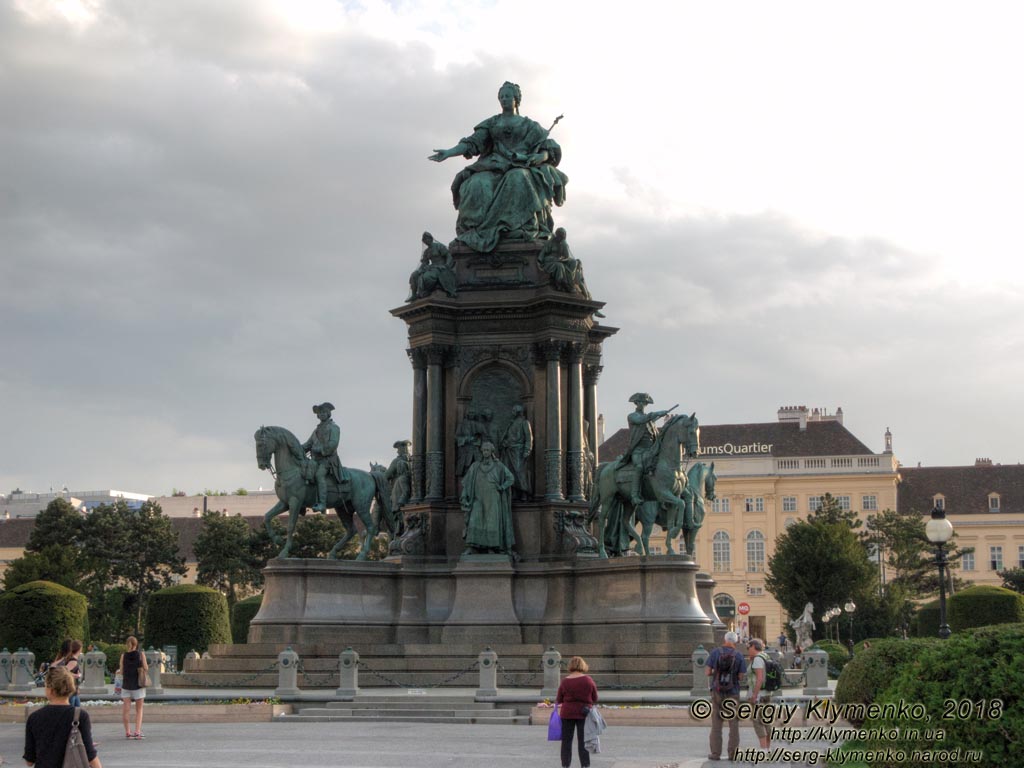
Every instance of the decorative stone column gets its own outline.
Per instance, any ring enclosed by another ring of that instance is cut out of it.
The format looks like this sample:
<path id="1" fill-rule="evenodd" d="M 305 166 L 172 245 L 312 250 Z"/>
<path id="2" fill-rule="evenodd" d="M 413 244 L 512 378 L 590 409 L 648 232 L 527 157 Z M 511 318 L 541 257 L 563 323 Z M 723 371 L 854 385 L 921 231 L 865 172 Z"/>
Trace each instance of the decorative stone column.
<path id="1" fill-rule="evenodd" d="M 164 654 L 160 651 L 155 649 L 151 646 L 145 653 L 148 666 L 149 686 L 147 686 L 147 694 L 160 695 L 164 693 L 161 683 L 161 674 L 163 667 Z"/>
<path id="2" fill-rule="evenodd" d="M 691 656 L 692 668 L 692 673 L 691 696 L 695 698 L 705 698 L 709 696 L 709 680 L 706 673 L 707 660 L 710 654 L 702 645 L 698 645 Z"/>
<path id="3" fill-rule="evenodd" d="M 297 683 L 298 666 L 300 658 L 296 652 L 289 646 L 278 655 L 278 667 L 279 677 L 278 686 L 274 692 L 274 696 L 297 696 L 300 692 Z"/>
<path id="4" fill-rule="evenodd" d="M 567 493 L 569 500 L 577 502 L 584 501 L 583 488 L 583 463 L 585 459 L 583 452 L 583 397 L 582 358 L 588 345 L 580 343 L 567 344 L 568 358 L 568 404 L 567 467 Z"/>
<path id="5" fill-rule="evenodd" d="M 85 654 L 83 658 L 83 678 L 80 690 L 80 694 L 106 694 L 108 691 L 105 678 L 106 656 L 102 651 L 92 651 Z"/>
<path id="6" fill-rule="evenodd" d="M 444 496 L 444 417 L 443 368 L 448 349 L 445 345 L 427 345 L 426 350 L 427 359 L 426 380 L 427 402 L 426 437 L 427 448 L 426 453 L 426 500 L 441 500 Z"/>
<path id="7" fill-rule="evenodd" d="M 342 698 L 353 698 L 359 693 L 358 678 L 358 670 L 359 654 L 349 646 L 339 655 L 340 684 L 335 696 Z"/>
<path id="8" fill-rule="evenodd" d="M 546 499 L 550 501 L 564 501 L 562 490 L 561 409 L 561 386 L 560 363 L 564 342 L 552 340 L 538 344 L 540 354 L 546 362 L 546 427 L 547 441 L 545 449 Z"/>
<path id="9" fill-rule="evenodd" d="M 474 697 L 478 700 L 484 698 L 493 698 L 498 695 L 497 684 L 497 664 L 498 656 L 489 646 L 478 656 L 480 681 L 479 687 Z"/>
<path id="10" fill-rule="evenodd" d="M 413 389 L 413 408 L 412 449 L 410 458 L 411 476 L 410 503 L 420 503 L 425 495 L 425 470 L 427 403 L 427 361 L 424 349 L 416 348 L 407 351 L 414 370 Z"/>
<path id="11" fill-rule="evenodd" d="M 12 681 L 12 655 L 5 646 L 0 653 L 0 690 L 5 690 Z"/>
<path id="12" fill-rule="evenodd" d="M 560 684 L 561 662 L 561 654 L 556 650 L 554 646 L 551 646 L 548 651 L 543 654 L 542 659 L 543 677 L 543 688 L 540 694 L 543 697 L 552 697 L 556 696 Z"/>
<path id="13" fill-rule="evenodd" d="M 583 410 L 586 423 L 586 434 L 587 440 L 597 462 L 600 462 L 598 438 L 597 409 L 597 383 L 603 367 L 599 365 L 585 365 L 583 372 L 583 378 L 584 392 L 583 397 L 584 403 Z"/>
<path id="14" fill-rule="evenodd" d="M 34 681 L 35 659 L 34 653 L 23 647 L 11 656 L 12 679 L 7 688 L 9 691 L 26 692 L 33 690 L 36 686 Z"/>
<path id="15" fill-rule="evenodd" d="M 804 651 L 802 664 L 806 675 L 803 694 L 809 696 L 830 696 L 832 692 L 828 684 L 828 654 L 814 645 L 812 649 Z"/>

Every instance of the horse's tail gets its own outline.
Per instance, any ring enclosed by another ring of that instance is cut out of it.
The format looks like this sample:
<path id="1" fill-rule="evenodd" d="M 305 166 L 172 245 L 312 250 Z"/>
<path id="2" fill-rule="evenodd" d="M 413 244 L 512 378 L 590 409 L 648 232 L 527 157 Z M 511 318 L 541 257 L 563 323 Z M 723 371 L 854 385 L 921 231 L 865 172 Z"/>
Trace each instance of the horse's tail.
<path id="1" fill-rule="evenodd" d="M 592 522 L 598 515 L 602 504 L 601 491 L 601 480 L 603 471 L 607 468 L 607 464 L 600 464 L 595 471 L 587 521 Z"/>

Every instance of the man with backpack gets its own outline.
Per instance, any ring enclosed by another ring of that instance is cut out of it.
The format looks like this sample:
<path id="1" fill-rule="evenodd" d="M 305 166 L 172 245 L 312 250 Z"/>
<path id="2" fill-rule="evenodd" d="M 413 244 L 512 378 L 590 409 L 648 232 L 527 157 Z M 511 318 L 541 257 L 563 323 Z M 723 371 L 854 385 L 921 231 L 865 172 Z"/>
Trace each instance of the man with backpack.
<path id="1" fill-rule="evenodd" d="M 738 702 L 740 693 L 740 679 L 746 672 L 746 664 L 741 653 L 736 648 L 738 634 L 730 631 L 725 634 L 722 646 L 712 650 L 708 657 L 705 670 L 706 675 L 710 678 L 709 683 L 712 699 L 712 708 L 709 759 L 715 761 L 722 759 L 723 733 L 722 702 L 728 698 Z M 729 735 L 727 756 L 732 759 L 739 747 L 739 721 L 733 717 L 729 722 Z"/>
<path id="2" fill-rule="evenodd" d="M 748 701 L 755 705 L 769 702 L 773 692 L 781 689 L 781 666 L 766 654 L 764 642 L 758 638 L 752 638 L 748 645 L 751 674 L 749 685 L 750 696 Z M 764 714 L 765 710 L 755 708 L 752 723 L 761 748 L 766 749 L 770 746 L 771 719 Z"/>

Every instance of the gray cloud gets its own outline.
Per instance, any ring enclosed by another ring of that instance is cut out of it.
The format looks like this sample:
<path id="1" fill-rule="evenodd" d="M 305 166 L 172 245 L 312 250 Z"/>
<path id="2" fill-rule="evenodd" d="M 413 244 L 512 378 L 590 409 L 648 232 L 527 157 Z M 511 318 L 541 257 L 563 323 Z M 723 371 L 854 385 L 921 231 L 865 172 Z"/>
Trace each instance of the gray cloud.
<path id="1" fill-rule="evenodd" d="M 403 325 L 387 313 L 403 301 L 425 227 L 446 240 L 455 225 L 448 187 L 459 163 L 426 163 L 431 148 L 452 145 L 493 109 L 497 85 L 509 76 L 525 85 L 543 73 L 537 65 L 494 57 L 437 72 L 429 48 L 371 40 L 346 31 L 306 48 L 249 4 L 124 3 L 104 7 L 102 21 L 81 32 L 60 23 L 31 23 L 11 8 L 0 9 L 0 96 L 7 107 L 0 128 L 0 212 L 3 444 L 0 448 L 0 487 L 110 486 L 149 492 L 269 483 L 256 469 L 251 434 L 262 423 L 284 425 L 303 436 L 315 425 L 309 406 L 328 398 L 338 405 L 343 461 L 358 465 L 390 456 L 392 441 L 409 433 L 411 385 Z M 1016 445 L 1003 437 L 996 405 L 1022 373 L 1020 297 L 1009 289 L 974 295 L 944 283 L 924 258 L 882 240 L 851 240 L 805 231 L 782 215 L 668 217 L 663 200 L 623 169 L 617 177 L 646 208 L 633 215 L 573 184 L 563 216 L 595 297 L 608 300 L 608 322 L 623 328 L 607 345 L 601 404 L 613 428 L 625 414 L 625 397 L 639 387 L 698 412 L 709 422 L 767 420 L 780 404 L 843 405 L 854 432 L 877 448 L 885 426 L 893 426 L 904 459 L 954 463 L 982 454 L 1016 461 Z M 961 408 L 988 445 L 950 439 L 948 413 Z M 985 403 L 963 394 L 986 386 Z M 572 145 L 564 167 L 572 177 Z"/>

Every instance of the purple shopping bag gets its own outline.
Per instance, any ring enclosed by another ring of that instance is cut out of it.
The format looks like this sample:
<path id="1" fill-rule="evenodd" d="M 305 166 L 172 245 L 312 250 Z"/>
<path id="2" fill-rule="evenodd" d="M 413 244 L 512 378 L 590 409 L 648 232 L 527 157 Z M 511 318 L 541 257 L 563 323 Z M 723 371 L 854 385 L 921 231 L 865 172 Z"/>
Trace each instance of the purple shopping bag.
<path id="1" fill-rule="evenodd" d="M 550 741 L 561 741 L 562 725 L 557 706 L 553 710 L 549 722 L 547 739 Z"/>

